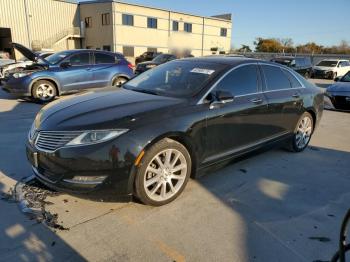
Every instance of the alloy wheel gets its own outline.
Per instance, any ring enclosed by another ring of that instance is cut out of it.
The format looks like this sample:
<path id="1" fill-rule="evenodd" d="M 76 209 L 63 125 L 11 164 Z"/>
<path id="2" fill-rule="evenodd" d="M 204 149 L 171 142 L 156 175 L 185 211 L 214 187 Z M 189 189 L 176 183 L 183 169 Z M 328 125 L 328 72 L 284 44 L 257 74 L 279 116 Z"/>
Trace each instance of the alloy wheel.
<path id="1" fill-rule="evenodd" d="M 149 163 L 146 169 L 146 173 L 144 177 L 144 188 L 146 193 L 148 197 L 154 201 L 164 201 L 169 199 L 177 193 L 181 188 L 185 181 L 188 167 L 187 162 L 185 156 L 181 152 L 176 149 L 167 149 L 157 154 Z"/>
<path id="2" fill-rule="evenodd" d="M 127 82 L 127 79 L 126 79 L 122 77 L 119 77 L 114 81 L 113 86 L 120 87 L 126 82 Z"/>
<path id="3" fill-rule="evenodd" d="M 306 147 L 311 137 L 312 133 L 312 121 L 309 116 L 304 116 L 299 123 L 296 133 L 296 146 L 300 149 L 302 149 Z"/>
<path id="4" fill-rule="evenodd" d="M 55 87 L 54 87 L 51 85 L 44 83 L 43 83 L 39 85 L 36 90 L 36 95 L 40 100 L 45 101 L 51 100 L 55 95 Z"/>

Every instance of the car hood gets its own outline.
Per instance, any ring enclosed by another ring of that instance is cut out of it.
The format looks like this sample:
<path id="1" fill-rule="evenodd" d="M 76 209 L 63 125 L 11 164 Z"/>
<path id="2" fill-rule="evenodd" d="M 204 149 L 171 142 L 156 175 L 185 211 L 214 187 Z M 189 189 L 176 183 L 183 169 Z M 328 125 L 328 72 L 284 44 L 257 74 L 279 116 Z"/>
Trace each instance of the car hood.
<path id="1" fill-rule="evenodd" d="M 350 92 L 350 82 L 336 82 L 336 83 L 332 85 L 327 88 L 327 92 L 332 92 L 330 93 L 337 92 Z"/>
<path id="2" fill-rule="evenodd" d="M 13 48 L 20 52 L 23 56 L 30 60 L 34 62 L 37 60 L 38 56 L 38 55 L 33 52 L 33 51 L 22 45 L 17 43 L 12 43 Z"/>
<path id="3" fill-rule="evenodd" d="M 335 67 L 331 67 L 319 66 L 314 66 L 313 69 L 318 70 L 327 71 L 331 71 L 335 69 Z"/>
<path id="4" fill-rule="evenodd" d="M 36 129 L 45 130 L 89 130 L 102 129 L 125 128 L 129 128 L 138 124 L 144 119 L 153 115 L 154 111 L 161 110 L 165 113 L 166 109 L 170 109 L 175 106 L 184 102 L 185 100 L 181 99 L 152 95 L 124 89 L 106 89 L 108 90 L 91 91 L 81 95 L 77 95 L 62 99 L 58 101 L 49 104 L 42 109 L 38 114 L 35 120 L 35 125 Z"/>

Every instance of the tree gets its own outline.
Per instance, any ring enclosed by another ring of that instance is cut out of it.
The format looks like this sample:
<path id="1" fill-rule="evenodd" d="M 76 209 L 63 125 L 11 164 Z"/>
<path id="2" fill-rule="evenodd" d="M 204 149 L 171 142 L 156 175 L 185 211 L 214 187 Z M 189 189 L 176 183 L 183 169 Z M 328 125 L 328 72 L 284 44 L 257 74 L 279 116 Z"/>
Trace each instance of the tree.
<path id="1" fill-rule="evenodd" d="M 255 42 L 254 40 L 255 50 L 257 52 L 279 52 L 283 51 L 283 47 L 281 43 L 280 43 L 278 39 L 270 38 L 269 39 L 257 38 Z"/>
<path id="2" fill-rule="evenodd" d="M 296 47 L 299 54 L 300 53 L 317 54 L 323 53 L 324 49 L 324 47 L 313 42 L 310 42 L 303 45 L 299 45 Z"/>
<path id="3" fill-rule="evenodd" d="M 251 48 L 247 45 L 244 45 L 244 44 L 236 51 L 245 53 L 248 52 L 252 52 Z"/>

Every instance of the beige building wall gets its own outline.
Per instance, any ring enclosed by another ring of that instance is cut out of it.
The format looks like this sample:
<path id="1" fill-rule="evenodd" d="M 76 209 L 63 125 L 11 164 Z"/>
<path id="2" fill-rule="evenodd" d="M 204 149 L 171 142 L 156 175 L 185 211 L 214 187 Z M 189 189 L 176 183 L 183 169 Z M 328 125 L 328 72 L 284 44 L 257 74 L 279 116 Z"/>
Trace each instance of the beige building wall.
<path id="1" fill-rule="evenodd" d="M 208 55 L 212 53 L 211 48 L 216 48 L 220 51 L 230 51 L 231 39 L 232 21 L 216 18 L 204 17 L 137 5 L 132 4 L 122 3 L 116 1 L 111 3 L 84 3 L 80 4 L 81 20 L 88 16 L 93 17 L 93 28 L 85 30 L 85 47 L 102 48 L 109 40 L 112 46 L 112 51 L 123 52 L 123 47 L 129 46 L 134 48 L 134 57 L 138 56 L 144 52 L 149 48 L 157 48 L 157 51 L 167 53 L 175 49 L 190 49 L 194 56 Z M 101 27 L 101 12 L 112 9 L 112 32 L 107 28 Z M 123 25 L 122 18 L 123 14 L 133 15 L 134 26 Z M 147 17 L 157 18 L 157 29 L 147 28 Z M 188 23 L 192 24 L 192 33 L 184 32 L 184 23 Z M 173 21 L 179 22 L 179 31 L 173 31 Z M 221 28 L 227 28 L 227 36 L 220 36 Z M 94 24 L 97 19 L 98 24 Z M 134 60 L 130 56 L 129 60 Z"/>
<path id="2" fill-rule="evenodd" d="M 86 17 L 91 17 L 92 24 L 90 28 L 86 26 L 83 30 L 84 34 L 83 47 L 87 48 L 96 49 L 103 49 L 103 45 L 110 46 L 113 50 L 113 25 L 112 2 L 108 3 L 100 3 L 86 4 L 80 5 L 80 20 L 84 23 Z M 110 25 L 102 25 L 102 14 L 106 14 L 106 13 L 110 14 Z"/>
<path id="3" fill-rule="evenodd" d="M 78 5 L 70 2 L 55 0 L 0 0 L 0 27 L 11 28 L 12 40 L 28 47 L 33 47 L 33 43 L 37 47 L 42 46 L 43 42 L 49 43 L 58 41 L 61 38 L 65 37 L 65 32 L 70 33 L 74 31 L 73 28 L 76 28 L 75 32 L 79 31 L 79 12 Z M 54 43 L 49 49 L 58 50 L 67 49 L 67 45 L 74 48 L 80 47 L 80 43 L 73 40 L 74 45 L 68 44 L 69 40 L 63 42 L 60 42 L 56 47 Z"/>

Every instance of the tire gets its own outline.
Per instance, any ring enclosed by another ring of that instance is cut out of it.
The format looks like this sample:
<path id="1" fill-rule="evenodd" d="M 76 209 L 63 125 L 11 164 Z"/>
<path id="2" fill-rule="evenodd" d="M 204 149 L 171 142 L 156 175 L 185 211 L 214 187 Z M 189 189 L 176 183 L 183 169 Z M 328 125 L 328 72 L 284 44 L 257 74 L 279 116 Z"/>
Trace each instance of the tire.
<path id="1" fill-rule="evenodd" d="M 112 86 L 117 87 L 121 87 L 124 83 L 128 81 L 128 79 L 124 77 L 116 77 L 112 82 Z"/>
<path id="2" fill-rule="evenodd" d="M 137 170 L 135 181 L 135 185 L 136 197 L 143 203 L 148 205 L 157 206 L 165 205 L 178 197 L 184 189 L 191 174 L 192 166 L 191 158 L 186 148 L 178 142 L 171 139 L 166 138 L 156 143 L 147 151 L 140 164 Z"/>
<path id="3" fill-rule="evenodd" d="M 337 76 L 337 72 L 333 72 L 332 77 L 331 79 L 334 80 Z"/>
<path id="4" fill-rule="evenodd" d="M 308 79 L 311 77 L 309 72 L 306 72 L 304 75 L 305 78 Z"/>
<path id="5" fill-rule="evenodd" d="M 314 123 L 313 118 L 310 113 L 306 112 L 305 112 L 300 118 L 295 128 L 294 134 L 292 138 L 288 141 L 287 148 L 289 151 L 294 152 L 300 152 L 304 150 L 308 145 L 311 139 L 313 132 Z"/>
<path id="6" fill-rule="evenodd" d="M 57 95 L 57 91 L 56 87 L 52 82 L 44 80 L 39 80 L 33 84 L 32 90 L 32 94 L 33 98 L 41 102 L 47 103 L 45 102 L 51 102 Z"/>

